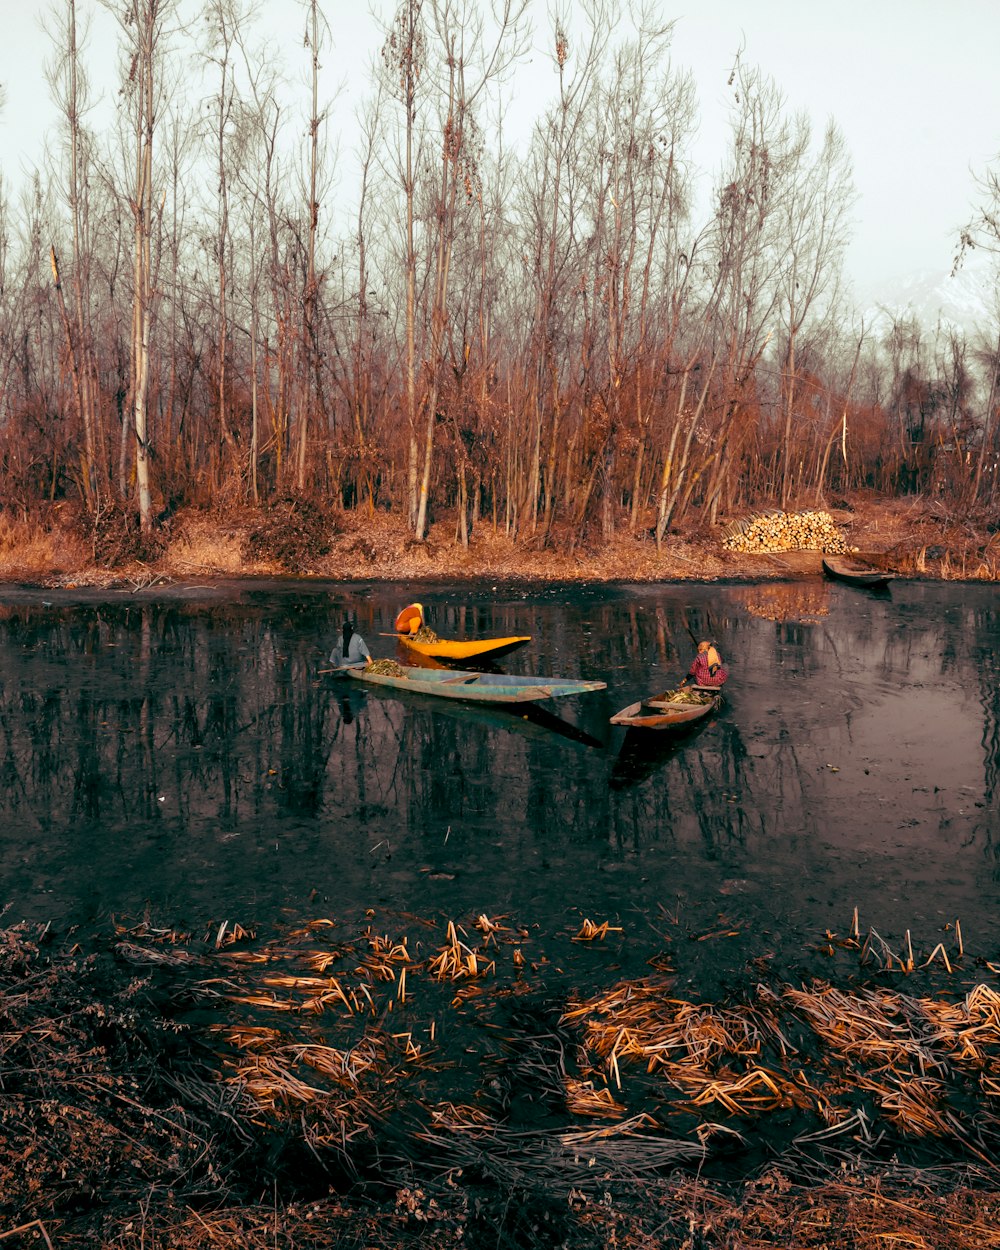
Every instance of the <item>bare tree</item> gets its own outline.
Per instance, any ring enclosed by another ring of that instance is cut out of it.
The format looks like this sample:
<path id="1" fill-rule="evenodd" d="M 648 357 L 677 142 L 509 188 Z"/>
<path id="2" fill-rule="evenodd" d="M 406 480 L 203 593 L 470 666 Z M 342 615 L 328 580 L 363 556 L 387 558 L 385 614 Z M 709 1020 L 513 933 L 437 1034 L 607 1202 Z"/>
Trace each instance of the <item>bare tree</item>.
<path id="1" fill-rule="evenodd" d="M 715 208 L 702 258 L 707 270 L 701 317 L 693 348 L 684 368 L 661 486 L 656 538 L 661 541 L 677 515 L 687 507 L 696 489 L 701 489 L 707 506 L 711 507 L 740 451 L 748 425 L 739 433 L 746 402 L 755 389 L 755 371 L 774 332 L 783 251 L 778 212 L 789 174 L 799 160 L 794 135 L 782 119 L 783 100 L 777 89 L 756 71 L 746 70 L 738 53 L 730 79 L 734 92 L 730 150 L 717 187 Z M 697 399 L 692 403 L 687 396 L 694 370 L 700 370 Z M 713 389 L 717 392 L 715 420 L 708 421 L 708 408 Z"/>
<path id="2" fill-rule="evenodd" d="M 979 360 L 986 373 L 987 384 L 978 452 L 968 498 L 971 507 L 978 499 L 986 465 L 993 462 L 989 501 L 994 500 L 999 486 L 997 469 L 1000 464 L 1000 447 L 995 445 L 1000 403 L 1000 298 L 996 295 L 1000 274 L 1000 156 L 977 179 L 981 201 L 960 234 L 959 249 L 954 268 L 957 272 L 976 250 L 989 258 L 990 283 L 994 292 L 991 320 L 993 325 L 984 328 L 978 351 Z"/>
<path id="3" fill-rule="evenodd" d="M 593 426 L 585 441 L 592 448 L 576 507 L 576 528 L 580 527 L 592 494 L 600 497 L 603 535 L 610 538 L 615 469 L 620 444 L 625 437 L 634 448 L 636 469 L 641 481 L 643 445 L 649 418 L 644 387 L 651 354 L 662 362 L 662 343 L 657 346 L 651 334 L 653 311 L 662 304 L 661 285 L 675 293 L 685 285 L 680 263 L 679 231 L 687 214 L 685 148 L 694 121 L 691 78 L 673 71 L 667 55 L 674 30 L 646 12 L 639 14 L 635 37 L 620 45 L 606 81 L 595 94 L 588 150 L 594 179 L 588 183 L 588 201 L 598 206 L 589 224 L 590 293 L 585 338 L 589 345 L 586 351 L 584 411 Z"/>
<path id="4" fill-rule="evenodd" d="M 263 50 L 250 51 L 241 25 L 233 32 L 242 54 L 247 86 L 246 99 L 240 102 L 239 137 L 244 159 L 239 162 L 238 179 L 242 194 L 242 211 L 249 241 L 250 349 L 251 401 L 250 493 L 255 502 L 259 497 L 261 447 L 273 450 L 275 483 L 282 478 L 294 365 L 292 311 L 287 276 L 281 261 L 281 233 L 277 189 L 282 179 L 278 151 L 282 115 L 278 99 L 278 79 Z M 262 308 L 261 284 L 266 271 L 271 299 L 270 315 L 266 317 Z M 260 407 L 269 412 L 270 434 L 262 445 L 260 431 Z M 259 357 L 263 346 L 263 365 Z"/>
<path id="5" fill-rule="evenodd" d="M 90 277 L 91 241 L 89 236 L 88 189 L 89 138 L 82 122 L 89 107 L 87 80 L 81 64 L 81 42 L 78 36 L 76 0 L 67 0 L 61 24 L 49 34 L 58 50 L 56 63 L 47 70 L 48 82 L 65 120 L 66 170 L 65 194 L 70 216 L 72 312 L 66 307 L 54 244 L 51 251 L 53 274 L 66 335 L 76 411 L 83 439 L 81 474 L 83 496 L 88 509 L 97 509 L 107 469 L 100 419 L 98 386 L 90 317 Z"/>
<path id="6" fill-rule="evenodd" d="M 443 109 L 439 120 L 442 145 L 438 184 L 434 192 L 433 208 L 435 227 L 432 245 L 432 284 L 429 346 L 426 363 L 427 385 L 423 401 L 425 409 L 423 449 L 414 532 L 418 540 L 425 538 L 434 442 L 448 314 L 449 282 L 453 247 L 460 202 L 470 206 L 476 198 L 478 124 L 475 115 L 477 101 L 491 83 L 502 76 L 522 51 L 523 23 L 527 0 L 502 0 L 494 14 L 495 34 L 487 44 L 485 24 L 476 7 L 463 8 L 452 0 L 433 0 L 435 30 L 444 68 Z"/>
<path id="7" fill-rule="evenodd" d="M 784 432 L 782 446 L 781 507 L 787 509 L 793 488 L 794 473 L 792 439 L 796 394 L 796 345 L 809 316 L 839 311 L 836 295 L 841 276 L 843 256 L 847 241 L 846 217 L 855 198 L 851 177 L 851 170 L 842 135 L 832 124 L 827 129 L 820 152 L 811 164 L 808 160 L 809 125 L 805 118 L 798 119 L 792 155 L 801 152 L 789 173 L 789 184 L 778 208 L 784 221 L 785 251 L 781 282 L 781 313 L 784 324 L 786 346 L 783 367 Z"/>
<path id="8" fill-rule="evenodd" d="M 550 56 L 559 84 L 558 102 L 535 129 L 529 197 L 522 213 L 527 233 L 524 253 L 531 266 L 527 276 L 533 292 L 532 332 L 527 347 L 529 353 L 531 440 L 524 486 L 520 491 L 514 519 L 515 531 L 525 510 L 529 512 L 532 532 L 536 529 L 541 505 L 546 542 L 554 519 L 557 497 L 557 468 L 563 417 L 563 375 L 568 363 L 559 347 L 579 294 L 580 274 L 576 267 L 577 236 L 575 187 L 586 157 L 584 149 L 587 106 L 596 89 L 598 71 L 618 15 L 617 7 L 598 0 L 586 0 L 582 7 L 586 33 L 580 37 L 580 54 L 575 56 L 570 15 L 564 11 L 553 13 Z"/>
<path id="9" fill-rule="evenodd" d="M 366 498 L 370 514 L 374 510 L 377 473 L 381 455 L 373 440 L 372 423 L 373 419 L 376 322 L 381 319 L 378 302 L 372 300 L 372 273 L 369 252 L 369 235 L 376 196 L 373 186 L 385 97 L 385 75 L 376 75 L 374 93 L 358 116 L 360 186 L 353 242 L 356 260 L 356 289 L 344 293 L 343 304 L 349 310 L 345 365 L 337 371 L 337 379 L 352 414 L 354 453 L 357 469 L 357 494 Z"/>
<path id="10" fill-rule="evenodd" d="M 217 285 L 218 315 L 216 354 L 216 388 L 219 431 L 229 456 L 231 469 L 238 485 L 241 471 L 241 459 L 231 426 L 229 411 L 229 389 L 228 366 L 230 343 L 228 288 L 230 229 L 229 141 L 235 122 L 237 95 L 233 54 L 239 28 L 246 18 L 240 0 L 211 0 L 205 14 L 210 32 L 206 57 L 218 73 L 217 89 L 210 106 L 212 139 L 215 150 L 216 184 L 216 229 L 214 255 Z"/>
<path id="11" fill-rule="evenodd" d="M 416 276 L 415 213 L 415 173 L 417 157 L 417 117 L 418 89 L 424 69 L 426 38 L 423 17 L 423 0 L 402 0 L 383 44 L 382 57 L 386 72 L 388 88 L 403 108 L 403 151 L 397 168 L 404 198 L 405 226 L 405 382 L 408 435 L 408 512 L 411 525 L 416 525 L 418 508 L 417 467 L 418 457 L 416 395 Z"/>
<path id="12" fill-rule="evenodd" d="M 154 265 L 152 249 L 158 206 L 154 190 L 153 152 L 162 97 L 161 73 L 169 22 L 175 14 L 177 0 L 101 0 L 118 21 L 122 34 L 123 74 L 122 94 L 131 111 L 134 169 L 129 199 L 133 216 L 134 251 L 133 258 L 133 310 L 131 352 L 131 412 L 135 443 L 136 486 L 141 527 L 147 532 L 153 524 L 150 480 L 151 428 L 149 408 L 150 354 L 157 295 L 154 283 Z"/>
<path id="13" fill-rule="evenodd" d="M 320 353 L 317 340 L 318 328 L 319 278 L 317 273 L 316 256 L 320 206 L 319 197 L 319 137 L 325 114 L 320 112 L 318 95 L 321 41 L 328 29 L 317 0 L 304 0 L 307 16 L 304 44 L 310 51 L 310 100 L 307 188 L 308 193 L 304 290 L 303 294 L 301 346 L 302 350 L 301 386 L 298 410 L 298 443 L 296 463 L 296 488 L 301 493 L 305 490 L 309 419 L 313 394 L 320 403 L 322 396 L 320 381 Z"/>

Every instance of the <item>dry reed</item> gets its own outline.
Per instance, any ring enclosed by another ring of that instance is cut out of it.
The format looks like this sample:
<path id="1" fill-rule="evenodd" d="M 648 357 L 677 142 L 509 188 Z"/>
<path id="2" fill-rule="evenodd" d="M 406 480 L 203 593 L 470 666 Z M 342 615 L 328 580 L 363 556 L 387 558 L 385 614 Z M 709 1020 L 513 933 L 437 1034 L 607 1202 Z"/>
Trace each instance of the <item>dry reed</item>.
<path id="1" fill-rule="evenodd" d="M 451 1245 L 474 1220 L 463 1186 L 478 1186 L 484 1212 L 505 1195 L 540 1195 L 572 1214 L 565 1245 L 764 1246 L 779 1224 L 788 1243 L 812 1250 L 885 1250 L 887 1246 L 999 1247 L 995 1157 L 1000 1135 L 1000 990 L 986 978 L 960 980 L 966 949 L 959 924 L 932 961 L 908 939 L 895 949 L 871 929 L 863 942 L 856 913 L 848 937 L 825 933 L 825 945 L 855 965 L 845 984 L 820 979 L 762 984 L 742 997 L 703 1003 L 679 996 L 671 974 L 631 978 L 562 1002 L 558 1013 L 515 1018 L 518 1003 L 544 986 L 520 955 L 527 930 L 481 914 L 471 924 L 421 922 L 420 938 L 369 928 L 350 935 L 329 921 L 313 921 L 264 942 L 245 926 L 213 924 L 201 939 L 145 925 L 118 927 L 109 950 L 130 996 L 112 1009 L 80 980 L 80 951 L 43 961 L 22 937 L 0 940 L 0 1057 L 5 1075 L 3 1181 L 11 1194 L 25 1189 L 15 1166 L 28 1134 L 53 1165 L 43 1178 L 51 1196 L 67 1159 L 101 1156 L 108 1198 L 147 1205 L 146 1237 L 118 1228 L 115 1250 L 259 1245 L 266 1226 L 268 1244 L 333 1244 L 349 1227 L 365 1246 L 402 1246 L 433 1225 Z M 215 1143 L 230 1135 L 244 1146 L 276 1131 L 360 1180 L 359 1159 L 377 1157 L 381 1183 L 396 1187 L 398 1202 L 378 1216 L 316 1203 L 309 1221 L 292 1210 L 227 1209 L 227 1183 Z M 214 1014 L 201 1058 L 143 1078 L 97 1069 L 90 1029 L 114 1026 L 128 1042 L 163 1034 L 134 1024 L 145 994 L 141 965 L 177 1000 Z M 752 1148 L 755 1129 L 770 1123 L 793 1124 L 767 1173 L 736 1188 L 693 1183 L 683 1172 Z M 525 1130 L 510 1118 L 511 1098 L 542 1102 L 559 1127 Z M 9 1232 L 36 1215 L 52 1231 L 54 1206 L 33 1206 L 25 1192 Z M 150 1206 L 149 1186 L 175 1182 L 182 1202 Z M 495 1245 L 533 1245 L 530 1227 L 514 1223 Z M 878 1164 L 919 1145 L 921 1170 Z M 170 1089 L 153 1107 L 142 1096 L 152 1088 Z M 589 924 L 590 939 L 617 926 Z M 57 995 L 84 994 L 75 1008 Z M 850 983 L 875 971 L 876 984 Z"/>

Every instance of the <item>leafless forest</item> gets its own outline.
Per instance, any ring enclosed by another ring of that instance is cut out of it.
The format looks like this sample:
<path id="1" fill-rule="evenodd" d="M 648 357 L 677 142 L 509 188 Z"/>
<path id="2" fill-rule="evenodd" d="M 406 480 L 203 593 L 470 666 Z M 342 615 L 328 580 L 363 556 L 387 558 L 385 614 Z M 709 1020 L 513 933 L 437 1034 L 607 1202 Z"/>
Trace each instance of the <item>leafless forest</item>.
<path id="1" fill-rule="evenodd" d="M 627 527 L 663 539 L 675 528 L 706 526 L 751 507 L 809 505 L 859 489 L 887 496 L 924 492 L 971 516 L 997 509 L 999 314 L 971 332 L 859 315 L 842 275 L 855 205 L 850 155 L 838 130 L 789 111 L 779 88 L 737 54 L 732 61 L 730 142 L 709 194 L 697 195 L 692 148 L 699 107 L 690 74 L 670 57 L 671 28 L 595 0 L 541 29 L 526 0 L 498 0 L 495 7 L 452 0 L 404 0 L 372 49 L 369 91 L 359 112 L 320 97 L 319 65 L 343 57 L 329 0 L 301 0 L 301 66 L 275 66 L 245 0 L 202 0 L 195 22 L 183 0 L 98 0 L 117 21 L 118 79 L 99 88 L 115 104 L 115 123 L 98 128 L 83 0 L 57 0 L 50 13 L 47 87 L 60 112 L 32 186 L 0 200 L 0 496 L 25 516 L 61 500 L 92 520 L 111 509 L 134 514 L 148 531 L 181 507 L 213 511 L 303 497 L 328 508 L 395 513 L 421 540 L 434 516 L 454 516 L 456 542 L 487 522 L 520 542 L 597 541 Z M 542 46 L 554 92 L 523 146 L 511 142 L 503 121 L 516 66 Z M 983 172 L 979 211 L 955 236 L 955 252 L 992 251 L 1000 238 L 997 173 Z M 308 118 L 285 104 L 291 74 L 308 83 Z"/>

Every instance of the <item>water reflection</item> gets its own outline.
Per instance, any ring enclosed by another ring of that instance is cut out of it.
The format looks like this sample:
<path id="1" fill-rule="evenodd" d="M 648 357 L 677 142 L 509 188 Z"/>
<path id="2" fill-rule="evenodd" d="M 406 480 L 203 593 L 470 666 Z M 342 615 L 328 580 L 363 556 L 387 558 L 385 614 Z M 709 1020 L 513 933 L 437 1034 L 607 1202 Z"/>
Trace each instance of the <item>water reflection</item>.
<path id="1" fill-rule="evenodd" d="M 820 582 L 826 610 L 798 588 L 796 613 L 761 612 L 759 588 L 624 586 L 492 593 L 473 606 L 469 590 L 442 586 L 421 595 L 432 629 L 453 636 L 531 633 L 535 641 L 504 665 L 511 672 L 599 677 L 609 689 L 519 714 L 360 688 L 320 673 L 345 609 L 369 641 L 388 628 L 407 590 L 391 586 L 255 591 L 213 601 L 9 602 L 0 613 L 0 857 L 5 897 L 17 916 L 67 915 L 139 907 L 148 899 L 179 910 L 272 913 L 283 907 L 363 908 L 377 903 L 450 912 L 588 908 L 591 915 L 646 915 L 667 895 L 711 908 L 741 881 L 739 904 L 765 925 L 848 915 L 855 904 L 906 923 L 961 915 L 966 930 L 997 903 L 1000 729 L 995 591 L 991 587 L 896 587 L 889 602 Z M 616 709 L 686 671 L 694 637 L 716 637 L 732 672 L 723 711 L 682 737 L 641 745 L 607 722 Z"/>
<path id="2" fill-rule="evenodd" d="M 618 755 L 610 772 L 609 783 L 612 789 L 624 789 L 644 781 L 664 765 L 681 747 L 690 746 L 693 741 L 706 727 L 706 721 L 696 721 L 687 726 L 682 726 L 666 731 L 655 731 L 627 728 Z"/>
<path id="3" fill-rule="evenodd" d="M 793 620 L 807 622 L 814 622 L 828 615 L 830 610 L 830 586 L 824 581 L 797 581 L 768 583 L 739 589 L 733 594 L 737 601 L 751 614 L 766 620 L 779 621 Z"/>

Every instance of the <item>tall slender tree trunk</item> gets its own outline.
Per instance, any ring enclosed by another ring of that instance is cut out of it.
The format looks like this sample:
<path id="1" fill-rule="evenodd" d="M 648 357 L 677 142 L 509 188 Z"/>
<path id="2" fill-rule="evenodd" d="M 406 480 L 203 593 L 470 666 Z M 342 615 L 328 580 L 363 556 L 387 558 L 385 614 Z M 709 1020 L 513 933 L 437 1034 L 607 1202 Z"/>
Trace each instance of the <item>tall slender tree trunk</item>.
<path id="1" fill-rule="evenodd" d="M 136 169 L 134 210 L 135 223 L 133 353 L 133 421 L 136 445 L 136 486 L 141 528 L 148 532 L 152 524 L 150 473 L 148 403 L 152 285 L 151 276 L 151 245 L 153 210 L 152 161 L 155 118 L 154 65 L 156 9 L 155 0 L 151 0 L 142 10 L 137 37 L 139 41 L 138 58 L 139 89 L 138 93 Z"/>
<path id="2" fill-rule="evenodd" d="M 318 291 L 316 269 L 316 245 L 319 206 L 317 197 L 319 110 L 318 104 L 319 32 L 318 0 L 310 0 L 311 50 L 311 100 L 309 174 L 309 216 L 306 285 L 304 300 L 303 338 L 304 364 L 299 412 L 298 441 L 296 463 L 296 487 L 300 494 L 305 492 L 310 408 L 314 400 L 313 387 L 318 379 L 316 344 Z"/>
<path id="3" fill-rule="evenodd" d="M 102 475 L 98 441 L 95 430 L 97 388 L 92 353 L 90 349 L 89 320 L 86 311 L 87 303 L 84 292 L 83 203 L 80 163 L 80 103 L 76 11 L 76 0 L 68 0 L 69 70 L 68 97 L 70 144 L 70 188 L 73 258 L 73 286 L 75 321 L 75 353 L 74 370 L 77 374 L 78 404 L 84 439 L 83 483 L 85 500 L 90 511 L 95 510 L 99 496 L 99 485 Z"/>

